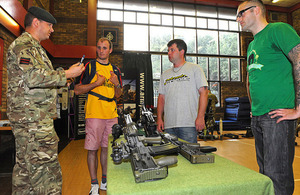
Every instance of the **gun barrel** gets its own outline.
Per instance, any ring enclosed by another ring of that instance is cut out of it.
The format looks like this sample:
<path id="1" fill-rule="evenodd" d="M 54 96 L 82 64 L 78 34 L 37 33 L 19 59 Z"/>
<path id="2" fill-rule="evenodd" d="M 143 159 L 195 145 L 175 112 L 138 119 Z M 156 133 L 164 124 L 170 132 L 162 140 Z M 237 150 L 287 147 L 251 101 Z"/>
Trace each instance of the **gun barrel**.
<path id="1" fill-rule="evenodd" d="M 155 159 L 155 160 L 157 164 L 158 165 L 162 167 L 167 166 L 169 166 L 177 163 L 178 161 L 177 157 L 175 156 L 166 156 L 168 157 L 164 157 L 157 159 Z"/>
<path id="2" fill-rule="evenodd" d="M 141 137 L 138 139 L 144 143 L 151 144 L 161 144 L 162 142 L 162 138 L 160 137 L 143 137 L 145 136 Z"/>

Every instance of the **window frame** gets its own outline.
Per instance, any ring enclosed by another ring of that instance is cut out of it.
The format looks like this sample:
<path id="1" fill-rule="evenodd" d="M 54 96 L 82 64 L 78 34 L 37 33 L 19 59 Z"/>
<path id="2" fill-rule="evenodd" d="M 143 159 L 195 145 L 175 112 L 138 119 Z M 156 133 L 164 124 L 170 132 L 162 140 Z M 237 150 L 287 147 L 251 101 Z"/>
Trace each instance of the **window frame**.
<path id="1" fill-rule="evenodd" d="M 206 58 L 206 64 L 201 66 L 207 66 L 207 79 L 209 86 L 213 83 L 218 83 L 218 94 L 216 94 L 219 100 L 221 97 L 221 83 L 226 80 L 221 80 L 221 72 L 220 59 L 224 59 L 224 58 L 228 60 L 228 71 L 227 76 L 230 82 L 242 82 L 242 75 L 241 71 L 242 64 L 241 60 L 245 59 L 245 57 L 241 55 L 240 39 L 241 33 L 241 28 L 236 22 L 233 15 L 231 19 L 222 17 L 218 17 L 226 10 L 232 12 L 231 8 L 227 8 L 215 6 L 211 6 L 195 4 L 191 4 L 194 8 L 195 14 L 178 14 L 174 13 L 175 7 L 184 3 L 170 2 L 164 2 L 172 5 L 172 13 L 166 13 L 157 11 L 153 12 L 150 11 L 150 5 L 155 2 L 159 4 L 163 2 L 153 0 L 146 0 L 148 3 L 148 11 L 132 10 L 124 10 L 124 2 L 127 0 L 123 0 L 123 9 L 116 9 L 112 8 L 110 9 L 97 7 L 97 9 L 105 9 L 109 10 L 109 17 L 111 20 L 111 15 L 112 11 L 123 11 L 123 22 L 118 23 L 123 23 L 123 27 L 128 24 L 131 25 L 139 25 L 148 26 L 148 51 L 140 51 L 144 53 L 149 53 L 152 55 L 160 55 L 160 76 L 163 72 L 163 62 L 162 57 L 168 54 L 167 52 L 151 51 L 150 28 L 153 27 L 165 27 L 172 28 L 172 35 L 174 39 L 174 32 L 176 28 L 182 28 L 195 30 L 196 53 L 190 53 L 188 49 L 187 53 L 187 57 L 191 56 L 196 58 L 197 65 L 199 62 L 199 58 Z M 198 30 L 206 30 L 217 31 L 217 54 L 202 54 L 198 53 Z M 220 55 L 220 32 L 224 32 L 237 33 L 238 38 L 237 43 L 237 49 L 238 55 Z M 217 79 L 211 79 L 209 76 L 211 72 L 209 64 L 209 59 L 214 59 L 215 57 L 217 60 L 217 73 L 218 71 Z M 238 66 L 239 72 L 237 81 L 232 78 L 232 59 L 238 59 Z M 135 22 L 124 22 L 125 18 L 125 12 L 135 12 Z M 204 16 L 198 11 L 206 7 L 213 11 L 216 10 L 216 14 L 209 16 Z M 138 23 L 138 13 L 143 13 L 148 14 L 148 23 Z M 159 15 L 160 21 L 154 25 L 150 23 L 151 18 L 150 17 L 152 14 Z M 172 16 L 172 25 L 163 24 L 163 16 Z M 187 18 L 194 18 L 195 27 L 187 27 Z M 175 25 L 174 18 L 177 17 L 183 17 L 183 25 Z M 227 23 L 227 28 L 220 29 L 220 22 Z M 199 21 L 206 21 L 206 28 L 198 24 Z M 209 27 L 209 21 L 216 21 L 216 26 Z M 161 80 L 153 77 L 153 82 L 158 82 Z M 134 51 L 132 50 L 127 50 L 123 48 L 124 51 L 129 52 Z M 231 30 L 233 26 L 236 29 Z M 217 106 L 221 105 L 219 102 Z M 187 6 L 191 7 L 190 4 Z M 135 52 L 139 51 L 134 50 Z"/>

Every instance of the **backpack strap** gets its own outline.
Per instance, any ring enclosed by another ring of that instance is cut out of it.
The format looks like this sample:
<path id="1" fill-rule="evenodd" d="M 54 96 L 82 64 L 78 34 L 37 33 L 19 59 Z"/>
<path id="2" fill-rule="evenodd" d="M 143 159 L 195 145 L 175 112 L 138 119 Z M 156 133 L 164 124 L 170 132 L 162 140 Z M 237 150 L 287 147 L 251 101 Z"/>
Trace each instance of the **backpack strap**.
<path id="1" fill-rule="evenodd" d="M 107 101 L 109 102 L 116 101 L 116 99 L 114 98 L 109 98 L 92 91 L 89 91 L 88 94 L 98 97 L 100 101 L 101 100 Z M 96 72 L 96 60 L 92 60 L 91 62 L 90 60 L 91 67 L 90 65 L 91 69 L 91 76 L 89 77 L 90 79 L 88 83 L 90 83 L 94 76 L 95 76 Z M 121 81 L 120 81 L 121 77 L 119 69 L 114 65 L 111 66 L 113 66 L 113 70 L 116 75 L 117 73 L 118 78 L 120 82 L 120 83 L 121 85 Z"/>
<path id="2" fill-rule="evenodd" d="M 122 88 L 123 85 L 121 77 L 122 76 L 121 73 L 120 69 L 115 65 L 111 64 L 113 68 L 113 72 L 117 75 L 119 82 Z"/>
<path id="3" fill-rule="evenodd" d="M 99 98 L 99 100 L 102 100 L 110 102 L 117 100 L 114 98 L 109 98 L 101 95 L 92 91 L 88 92 L 88 94 L 95 96 Z"/>
<path id="4" fill-rule="evenodd" d="M 90 74 L 89 78 L 88 83 L 90 83 L 94 77 L 96 73 L 96 60 L 92 60 L 90 61 L 90 65 L 91 71 L 90 69 Z"/>

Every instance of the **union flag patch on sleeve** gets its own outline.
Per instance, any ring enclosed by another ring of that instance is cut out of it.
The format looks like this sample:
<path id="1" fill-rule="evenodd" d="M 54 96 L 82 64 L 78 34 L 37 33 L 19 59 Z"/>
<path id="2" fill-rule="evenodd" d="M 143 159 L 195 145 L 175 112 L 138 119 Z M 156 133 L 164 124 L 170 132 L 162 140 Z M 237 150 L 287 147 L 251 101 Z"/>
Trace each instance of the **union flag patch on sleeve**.
<path id="1" fill-rule="evenodd" d="M 20 64 L 23 64 L 28 65 L 30 61 L 30 58 L 21 58 L 20 60 Z"/>

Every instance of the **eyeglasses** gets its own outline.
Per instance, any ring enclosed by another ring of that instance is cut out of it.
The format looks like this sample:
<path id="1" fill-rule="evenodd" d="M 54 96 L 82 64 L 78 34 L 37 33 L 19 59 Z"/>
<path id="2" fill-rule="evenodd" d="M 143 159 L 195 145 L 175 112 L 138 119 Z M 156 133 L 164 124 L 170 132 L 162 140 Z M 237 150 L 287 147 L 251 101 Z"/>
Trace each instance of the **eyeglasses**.
<path id="1" fill-rule="evenodd" d="M 245 12 L 250 9 L 255 7 L 257 6 L 251 6 L 238 12 L 237 16 L 235 17 L 238 18 L 239 18 L 243 16 L 244 12 Z"/>

